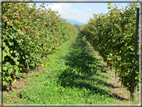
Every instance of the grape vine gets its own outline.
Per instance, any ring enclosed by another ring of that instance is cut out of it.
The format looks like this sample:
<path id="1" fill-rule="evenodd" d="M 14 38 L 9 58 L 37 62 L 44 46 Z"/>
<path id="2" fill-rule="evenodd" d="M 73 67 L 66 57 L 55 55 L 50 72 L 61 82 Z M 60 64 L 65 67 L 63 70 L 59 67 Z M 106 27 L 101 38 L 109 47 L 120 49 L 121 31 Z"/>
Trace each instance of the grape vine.
<path id="1" fill-rule="evenodd" d="M 108 9 L 111 9 L 105 14 L 98 14 L 100 15 L 94 14 L 94 18 L 90 18 L 90 21 L 85 25 L 81 28 L 81 35 L 83 36 L 89 41 L 96 51 L 98 51 L 100 54 L 110 67 L 115 67 L 118 72 L 120 79 L 124 87 L 126 87 L 130 92 L 131 97 L 130 95 L 131 100 L 135 99 L 133 94 L 135 90 L 134 90 L 136 86 L 136 81 L 140 81 L 138 79 L 139 70 L 138 69 L 138 63 L 135 58 L 135 29 L 136 23 L 135 25 L 136 19 L 136 11 L 137 5 L 136 3 L 130 4 L 126 8 L 118 9 L 117 5 L 113 6 L 112 6 L 110 2 L 108 5 Z"/>
<path id="2" fill-rule="evenodd" d="M 61 17 L 59 16 L 57 11 L 52 11 L 50 8 L 46 9 L 43 3 L 41 6 L 41 8 L 37 9 L 36 7 L 36 3 L 29 7 L 27 3 L 7 3 L 3 2 L 2 7 L 3 5 L 2 12 L 3 16 L 2 21 L 3 19 L 2 28 L 2 33 L 3 47 L 2 45 L 3 58 L 2 62 L 3 66 L 3 87 L 9 85 L 11 85 L 12 81 L 16 79 L 16 77 L 20 76 L 25 70 L 31 68 L 29 67 L 33 67 L 35 68 L 38 64 L 42 63 L 42 58 L 56 51 L 56 50 L 63 42 L 67 40 L 72 36 L 73 36 L 77 35 L 78 31 L 74 26 L 64 20 L 58 17 Z"/>

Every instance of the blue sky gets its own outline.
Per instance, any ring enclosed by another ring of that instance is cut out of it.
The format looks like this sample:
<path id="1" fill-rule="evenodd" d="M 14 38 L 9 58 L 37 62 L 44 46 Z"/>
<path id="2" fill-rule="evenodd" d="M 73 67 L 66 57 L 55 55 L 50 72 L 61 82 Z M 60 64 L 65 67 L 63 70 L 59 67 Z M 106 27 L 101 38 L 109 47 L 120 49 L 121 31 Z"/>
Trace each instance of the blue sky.
<path id="1" fill-rule="evenodd" d="M 47 8 L 51 7 L 50 8 L 53 10 L 58 11 L 62 18 L 73 20 L 84 23 L 87 23 L 91 17 L 92 19 L 93 17 L 93 13 L 97 14 L 100 13 L 106 13 L 110 10 L 107 9 L 107 5 L 109 5 L 107 3 L 45 3 L 46 9 Z M 127 3 L 112 3 L 113 6 L 113 4 L 117 4 L 117 5 L 119 4 L 118 9 L 119 8 L 121 8 L 121 6 L 125 7 L 129 4 Z M 36 3 L 37 8 L 41 6 L 40 5 L 43 3 Z M 109 0 L 105 0 L 103 1 L 107 1 Z M 77 0 L 79 1 L 81 1 L 81 0 Z M 46 6 L 47 4 L 49 5 L 47 6 Z M 74 0 L 76 1 L 78 1 L 76 0 Z"/>

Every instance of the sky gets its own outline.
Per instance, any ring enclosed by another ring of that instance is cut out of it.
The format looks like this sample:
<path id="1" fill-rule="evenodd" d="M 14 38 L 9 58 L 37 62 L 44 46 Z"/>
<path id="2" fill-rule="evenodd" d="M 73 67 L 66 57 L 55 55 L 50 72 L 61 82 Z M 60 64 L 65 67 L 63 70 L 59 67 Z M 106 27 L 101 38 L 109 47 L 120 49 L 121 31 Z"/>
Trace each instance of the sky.
<path id="1" fill-rule="evenodd" d="M 46 8 L 49 8 L 49 6 L 52 10 L 57 11 L 58 11 L 59 15 L 60 14 L 62 15 L 59 17 L 63 18 L 77 21 L 85 24 L 86 23 L 91 19 L 89 18 L 93 18 L 93 14 L 106 13 L 110 10 L 108 8 L 107 10 L 107 5 L 109 4 L 105 3 L 101 3 L 97 2 L 99 3 L 46 3 L 45 4 Z M 125 7 L 129 4 L 127 3 L 112 3 L 112 5 L 117 4 L 117 5 L 119 4 L 118 8 L 120 9 L 122 8 L 121 6 Z M 36 3 L 37 8 L 39 8 L 42 3 Z M 76 1 L 84 1 L 82 0 L 73 0 Z M 103 0 L 106 1 L 111 1 L 109 0 Z M 47 6 L 46 6 L 47 4 L 49 5 Z M 72 0 L 67 0 L 70 1 Z M 100 1 L 102 0 L 98 0 Z"/>

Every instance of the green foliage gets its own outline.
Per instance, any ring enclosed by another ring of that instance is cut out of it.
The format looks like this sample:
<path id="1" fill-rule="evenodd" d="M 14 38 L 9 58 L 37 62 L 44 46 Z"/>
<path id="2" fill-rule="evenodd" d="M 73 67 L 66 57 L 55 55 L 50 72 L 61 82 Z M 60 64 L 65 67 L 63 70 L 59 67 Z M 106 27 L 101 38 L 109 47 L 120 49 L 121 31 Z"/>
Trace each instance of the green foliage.
<path id="1" fill-rule="evenodd" d="M 75 24 L 74 26 L 78 29 L 79 33 L 80 31 L 80 29 L 82 25 Z"/>
<path id="2" fill-rule="evenodd" d="M 25 3 L 3 3 L 2 13 L 3 15 L 3 33 L 2 31 L 3 37 L 3 45 L 2 49 L 3 53 L 3 61 L 2 59 L 3 67 L 3 85 L 6 85 L 10 83 L 19 75 L 27 69 L 31 67 L 36 67 L 37 64 L 41 63 L 42 58 L 56 51 L 56 50 L 62 43 L 70 38 L 70 36 L 75 36 L 78 32 L 76 28 L 72 25 L 71 24 L 66 22 L 60 18 L 59 17 L 61 16 L 56 14 L 59 12 L 53 11 L 49 8 L 49 9 L 44 8 L 44 5 L 41 5 L 41 8 L 37 9 L 35 3 L 30 7 Z"/>
<path id="3" fill-rule="evenodd" d="M 132 93 L 134 92 L 134 87 L 132 86 L 136 86 L 135 82 L 138 81 L 138 78 L 136 78 L 138 75 L 138 63 L 135 59 L 135 33 L 135 29 L 136 15 L 135 13 L 137 4 L 133 3 L 135 4 L 131 4 L 124 9 L 121 10 L 117 8 L 117 6 L 114 7 L 109 4 L 108 3 L 108 8 L 110 9 L 107 14 L 102 14 L 98 15 L 94 14 L 94 18 L 89 21 L 87 25 L 82 26 L 81 31 L 81 35 L 84 36 L 89 41 L 96 51 L 98 51 L 105 61 L 107 61 L 108 66 L 112 66 L 119 70 L 119 77 L 123 80 L 122 82 L 125 87 Z"/>
<path id="4" fill-rule="evenodd" d="M 109 93 L 113 85 L 107 83 L 107 78 L 110 77 L 110 74 L 103 73 L 101 72 L 101 68 L 99 65 L 105 66 L 107 64 L 101 64 L 96 53 L 92 51 L 92 47 L 88 44 L 86 40 L 78 35 L 78 36 L 71 37 L 71 39 L 62 44 L 57 52 L 53 54 L 50 54 L 46 59 L 45 57 L 44 61 L 47 65 L 45 68 L 44 73 L 38 74 L 38 76 L 37 77 L 32 75 L 32 76 L 27 78 L 28 80 L 24 86 L 25 87 L 20 90 L 9 91 L 12 93 L 8 96 L 5 92 L 3 95 L 3 102 L 6 102 L 6 104 L 109 104 L 121 102 L 122 101 L 118 98 L 114 97 Z M 21 94 L 22 98 L 17 95 L 17 92 Z M 122 100 L 123 104 L 126 100 Z M 96 70 L 96 66 L 98 66 L 97 69 L 97 73 Z M 91 73 L 91 69 L 94 69 Z"/>

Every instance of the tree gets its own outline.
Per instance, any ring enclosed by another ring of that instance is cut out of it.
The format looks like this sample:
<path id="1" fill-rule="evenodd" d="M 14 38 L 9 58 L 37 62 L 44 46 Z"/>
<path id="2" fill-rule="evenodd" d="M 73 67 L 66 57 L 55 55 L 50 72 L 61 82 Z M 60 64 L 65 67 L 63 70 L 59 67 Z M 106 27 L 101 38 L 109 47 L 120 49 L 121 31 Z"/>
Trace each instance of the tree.
<path id="1" fill-rule="evenodd" d="M 80 33 L 80 29 L 82 25 L 74 24 L 74 25 L 78 30 Z"/>

